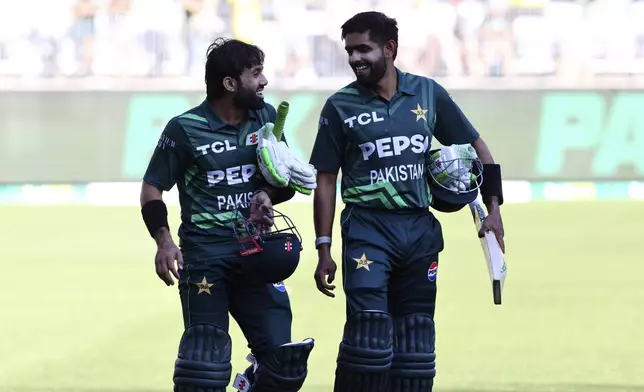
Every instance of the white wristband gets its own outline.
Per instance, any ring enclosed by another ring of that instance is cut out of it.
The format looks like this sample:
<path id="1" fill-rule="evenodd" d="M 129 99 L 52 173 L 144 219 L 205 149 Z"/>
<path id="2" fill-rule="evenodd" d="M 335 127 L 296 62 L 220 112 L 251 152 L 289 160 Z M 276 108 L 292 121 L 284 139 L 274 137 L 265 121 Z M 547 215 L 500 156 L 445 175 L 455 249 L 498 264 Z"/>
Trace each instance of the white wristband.
<path id="1" fill-rule="evenodd" d="M 315 246 L 317 250 L 321 244 L 331 244 L 331 237 L 327 236 L 320 236 L 322 237 L 317 237 L 315 241 Z"/>

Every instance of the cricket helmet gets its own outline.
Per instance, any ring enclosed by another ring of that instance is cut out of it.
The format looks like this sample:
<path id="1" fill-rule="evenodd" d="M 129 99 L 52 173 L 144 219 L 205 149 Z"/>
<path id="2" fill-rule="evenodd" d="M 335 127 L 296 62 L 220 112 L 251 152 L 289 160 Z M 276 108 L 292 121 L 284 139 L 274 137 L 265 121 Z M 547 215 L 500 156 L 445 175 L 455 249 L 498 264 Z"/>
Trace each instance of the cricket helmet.
<path id="1" fill-rule="evenodd" d="M 432 196 L 431 207 L 442 212 L 455 212 L 461 209 L 466 205 L 475 200 L 478 195 L 478 190 L 482 184 L 483 178 L 483 166 L 474 149 L 471 145 L 454 145 L 429 151 L 427 162 L 429 188 Z"/>
<path id="2" fill-rule="evenodd" d="M 239 253 L 244 259 L 242 263 L 242 272 L 247 279 L 259 281 L 266 283 L 277 283 L 285 280 L 294 273 L 299 263 L 302 246 L 302 239 L 297 229 L 289 217 L 274 209 L 270 210 L 273 217 L 273 225 L 269 227 L 258 224 L 249 217 L 251 202 L 237 207 L 230 222 L 233 230 L 233 237 L 240 247 Z"/>

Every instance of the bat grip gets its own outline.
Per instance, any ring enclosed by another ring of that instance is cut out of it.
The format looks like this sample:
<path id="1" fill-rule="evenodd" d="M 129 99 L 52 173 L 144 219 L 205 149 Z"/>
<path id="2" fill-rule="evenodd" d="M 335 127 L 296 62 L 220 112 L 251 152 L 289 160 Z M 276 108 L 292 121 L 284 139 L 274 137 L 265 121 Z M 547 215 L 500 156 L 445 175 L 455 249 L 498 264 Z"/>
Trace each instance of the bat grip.
<path id="1" fill-rule="evenodd" d="M 289 110 L 289 106 L 288 102 L 284 101 L 280 103 L 277 109 L 276 118 L 274 129 L 274 135 L 278 141 L 282 139 L 284 128 L 285 120 L 287 116 Z"/>

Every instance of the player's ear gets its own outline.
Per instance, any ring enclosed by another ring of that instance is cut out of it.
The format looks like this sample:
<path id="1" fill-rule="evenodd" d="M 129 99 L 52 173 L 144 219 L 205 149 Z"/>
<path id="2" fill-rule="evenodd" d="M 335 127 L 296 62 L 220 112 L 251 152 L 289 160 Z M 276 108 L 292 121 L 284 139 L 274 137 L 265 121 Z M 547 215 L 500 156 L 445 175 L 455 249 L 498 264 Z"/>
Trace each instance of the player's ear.
<path id="1" fill-rule="evenodd" d="M 223 85 L 225 89 L 225 90 L 232 93 L 236 91 L 237 87 L 237 82 L 234 78 L 230 77 L 225 77 L 223 80 Z"/>
<path id="2" fill-rule="evenodd" d="M 386 59 L 393 59 L 396 49 L 397 45 L 395 41 L 391 40 L 388 40 L 385 45 L 383 49 L 383 52 Z"/>

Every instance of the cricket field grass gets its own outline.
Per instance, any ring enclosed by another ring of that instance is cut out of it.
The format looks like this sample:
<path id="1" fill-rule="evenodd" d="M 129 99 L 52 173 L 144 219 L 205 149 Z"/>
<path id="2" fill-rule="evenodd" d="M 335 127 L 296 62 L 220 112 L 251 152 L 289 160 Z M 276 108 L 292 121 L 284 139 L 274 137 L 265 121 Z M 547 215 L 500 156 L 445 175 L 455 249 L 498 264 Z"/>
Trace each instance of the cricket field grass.
<path id="1" fill-rule="evenodd" d="M 437 312 L 437 375 L 435 392 L 523 391 L 528 392 L 615 392 L 644 391 L 644 251 L 644 205 L 640 202 L 550 202 L 504 205 L 508 269 L 503 306 L 494 306 L 487 269 L 468 209 L 451 215 L 439 214 L 447 244 L 438 269 L 439 294 Z M 0 392 L 63 392 L 163 392 L 172 391 L 172 372 L 182 325 L 177 286 L 167 287 L 156 277 L 153 261 L 155 248 L 144 227 L 137 207 L 30 207 L 8 206 L 0 207 L 0 237 L 2 241 L 0 300 L 2 337 L 0 341 Z M 293 339 L 316 338 L 304 392 L 331 392 L 337 349 L 344 321 L 344 303 L 340 286 L 334 300 L 317 293 L 312 277 L 316 261 L 311 205 L 296 204 L 279 208 L 296 222 L 306 245 L 297 273 L 286 282 L 295 314 Z M 234 374 L 245 368 L 246 343 L 235 324 L 231 322 Z M 178 209 L 171 209 L 173 232 L 177 229 Z M 339 239 L 337 235 L 333 253 L 339 263 Z"/>

